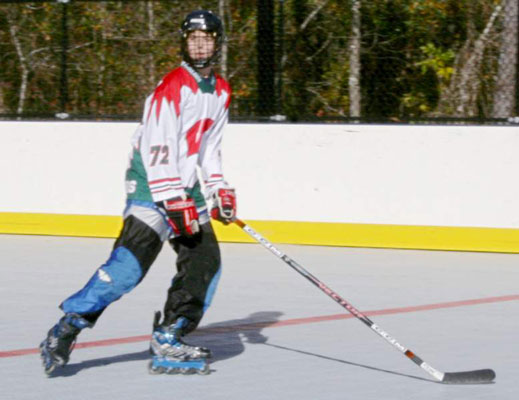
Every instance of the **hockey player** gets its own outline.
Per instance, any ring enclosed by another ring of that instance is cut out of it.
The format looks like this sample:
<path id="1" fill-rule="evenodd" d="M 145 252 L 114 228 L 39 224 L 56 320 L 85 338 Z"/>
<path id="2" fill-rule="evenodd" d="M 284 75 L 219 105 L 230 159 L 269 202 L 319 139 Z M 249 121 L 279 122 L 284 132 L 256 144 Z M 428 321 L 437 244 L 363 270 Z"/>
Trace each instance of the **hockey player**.
<path id="1" fill-rule="evenodd" d="M 199 10 L 188 14 L 181 26 L 181 38 L 182 64 L 165 76 L 145 102 L 143 118 L 133 138 L 133 150 L 126 176 L 127 200 L 123 227 L 107 262 L 98 269 L 82 289 L 65 300 L 59 307 L 66 313 L 50 330 L 40 346 L 45 372 L 50 375 L 56 367 L 66 365 L 77 336 L 82 329 L 93 326 L 106 307 L 134 288 L 143 278 L 159 253 L 165 240 L 169 242 L 177 254 L 177 272 L 168 291 L 162 322 L 160 311 L 155 314 L 150 347 L 152 358 L 149 367 L 150 373 L 209 373 L 207 361 L 211 354 L 208 349 L 184 343 L 182 337 L 195 329 L 211 302 L 220 274 L 220 250 L 211 225 L 205 198 L 212 200 L 211 217 L 226 224 L 232 221 L 236 214 L 236 195 L 223 178 L 220 149 L 223 128 L 227 122 L 231 88 L 225 80 L 213 72 L 213 65 L 218 61 L 223 39 L 223 28 L 220 19 L 210 11 Z M 198 165 L 205 184 L 204 197 L 196 170 Z"/>

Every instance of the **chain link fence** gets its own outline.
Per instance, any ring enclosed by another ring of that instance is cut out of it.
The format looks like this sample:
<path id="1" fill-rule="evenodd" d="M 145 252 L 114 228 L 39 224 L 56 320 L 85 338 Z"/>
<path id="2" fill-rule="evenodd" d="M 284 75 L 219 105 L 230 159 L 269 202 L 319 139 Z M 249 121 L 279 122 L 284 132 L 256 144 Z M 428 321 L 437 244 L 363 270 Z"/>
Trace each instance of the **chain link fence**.
<path id="1" fill-rule="evenodd" d="M 14 119 L 91 119 L 95 120 L 140 119 L 144 98 L 154 89 L 160 78 L 180 63 L 178 28 L 184 16 L 194 8 L 208 8 L 220 15 L 226 28 L 226 40 L 218 71 L 230 81 L 233 91 L 231 121 L 332 121 L 427 123 L 519 123 L 518 14 L 519 0 L 340 0 L 281 0 L 121 1 L 67 0 L 47 1 L 0 1 L 0 117 Z"/>

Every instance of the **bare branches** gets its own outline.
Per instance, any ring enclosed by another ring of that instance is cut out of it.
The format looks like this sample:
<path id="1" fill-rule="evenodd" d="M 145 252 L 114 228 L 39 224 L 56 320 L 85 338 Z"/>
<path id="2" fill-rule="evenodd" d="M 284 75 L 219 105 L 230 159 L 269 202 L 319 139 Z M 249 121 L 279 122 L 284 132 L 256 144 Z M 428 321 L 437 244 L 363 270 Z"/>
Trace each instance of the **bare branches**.
<path id="1" fill-rule="evenodd" d="M 327 4 L 330 0 L 324 0 L 320 5 L 311 12 L 303 22 L 298 30 L 303 31 L 307 28 L 308 25 L 317 15 Z"/>

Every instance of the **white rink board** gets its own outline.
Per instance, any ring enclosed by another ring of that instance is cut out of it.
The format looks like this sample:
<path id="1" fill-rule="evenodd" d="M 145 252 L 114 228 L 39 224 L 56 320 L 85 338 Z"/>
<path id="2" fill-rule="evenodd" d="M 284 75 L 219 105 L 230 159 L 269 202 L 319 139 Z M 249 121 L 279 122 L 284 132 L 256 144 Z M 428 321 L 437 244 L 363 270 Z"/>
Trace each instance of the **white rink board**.
<path id="1" fill-rule="evenodd" d="M 495 127 L 315 124 L 229 124 L 224 137 L 224 172 L 227 179 L 237 190 L 240 217 L 244 219 L 263 220 L 444 226 L 519 228 L 519 189 L 516 176 L 519 169 L 519 127 Z M 0 201 L 0 212 L 26 212 L 91 215 L 120 215 L 124 205 L 124 175 L 130 149 L 130 139 L 138 123 L 72 122 L 30 122 L 0 121 L 0 168 L 4 171 Z"/>

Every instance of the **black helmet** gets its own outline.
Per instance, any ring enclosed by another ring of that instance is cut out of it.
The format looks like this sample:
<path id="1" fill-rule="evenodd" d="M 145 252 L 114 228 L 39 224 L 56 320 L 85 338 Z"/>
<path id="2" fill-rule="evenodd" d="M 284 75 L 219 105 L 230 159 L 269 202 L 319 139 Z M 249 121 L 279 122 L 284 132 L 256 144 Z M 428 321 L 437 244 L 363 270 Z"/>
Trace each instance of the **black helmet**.
<path id="1" fill-rule="evenodd" d="M 189 64 L 196 68 L 204 68 L 210 65 L 217 63 L 220 55 L 223 39 L 223 26 L 220 18 L 210 11 L 204 10 L 197 10 L 188 14 L 182 23 L 181 28 L 181 48 L 183 59 Z M 189 34 L 196 30 L 207 32 L 212 34 L 215 40 L 215 49 L 213 55 L 207 58 L 196 60 L 191 59 L 188 52 L 187 45 L 187 39 Z"/>

